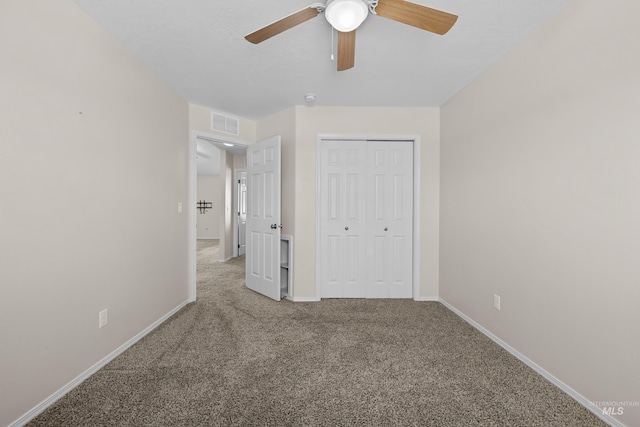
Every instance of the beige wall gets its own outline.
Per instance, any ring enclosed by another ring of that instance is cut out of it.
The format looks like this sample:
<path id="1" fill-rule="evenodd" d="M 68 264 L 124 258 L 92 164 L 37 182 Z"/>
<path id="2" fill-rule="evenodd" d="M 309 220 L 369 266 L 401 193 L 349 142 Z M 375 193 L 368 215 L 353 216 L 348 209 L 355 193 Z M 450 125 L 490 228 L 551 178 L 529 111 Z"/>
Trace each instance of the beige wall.
<path id="1" fill-rule="evenodd" d="M 295 138 L 295 175 L 294 298 L 312 298 L 316 296 L 316 141 L 317 134 L 391 134 L 416 135 L 420 136 L 420 177 L 421 197 L 420 236 L 421 256 L 420 260 L 421 296 L 427 298 L 438 297 L 439 193 L 439 108 L 374 108 L 352 107 L 310 107 L 302 106 L 295 108 L 296 133 Z"/>
<path id="2" fill-rule="evenodd" d="M 591 401 L 640 401 L 640 336 L 637 330 L 640 319 L 640 57 L 639 3 L 622 1 L 572 0 L 565 9 L 442 108 L 441 297 Z M 619 419 L 628 425 L 640 425 L 640 407 L 627 407 Z M 494 292 L 502 297 L 502 311 L 492 309 Z"/>
<path id="3" fill-rule="evenodd" d="M 220 233 L 221 193 L 223 186 L 222 180 L 220 176 L 197 176 L 197 201 L 204 201 L 212 203 L 212 208 L 203 213 L 198 209 L 196 214 L 197 222 L 197 239 L 220 239 Z"/>
<path id="4" fill-rule="evenodd" d="M 233 166 L 234 170 L 239 169 L 246 169 L 246 156 L 244 155 L 233 155 Z"/>
<path id="5" fill-rule="evenodd" d="M 187 215 L 178 213 L 177 204 L 187 202 L 188 105 L 183 100 L 69 0 L 52 2 L 45 0 L 5 0 L 0 8 L 0 118 L 0 336 L 0 425 L 10 424 L 187 299 Z M 109 325 L 98 329 L 98 311 L 109 309 Z"/>

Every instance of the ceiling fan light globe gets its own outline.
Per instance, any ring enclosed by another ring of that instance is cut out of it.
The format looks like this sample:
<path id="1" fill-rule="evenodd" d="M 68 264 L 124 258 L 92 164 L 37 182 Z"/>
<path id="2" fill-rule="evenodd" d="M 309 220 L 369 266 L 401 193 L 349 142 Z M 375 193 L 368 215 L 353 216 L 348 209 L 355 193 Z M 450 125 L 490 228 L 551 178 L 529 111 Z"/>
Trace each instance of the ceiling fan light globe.
<path id="1" fill-rule="evenodd" d="M 337 31 L 344 32 L 349 32 L 358 28 L 366 18 L 368 14 L 368 6 L 363 0 L 334 0 L 328 4 L 325 10 L 325 16 L 328 21 Z"/>

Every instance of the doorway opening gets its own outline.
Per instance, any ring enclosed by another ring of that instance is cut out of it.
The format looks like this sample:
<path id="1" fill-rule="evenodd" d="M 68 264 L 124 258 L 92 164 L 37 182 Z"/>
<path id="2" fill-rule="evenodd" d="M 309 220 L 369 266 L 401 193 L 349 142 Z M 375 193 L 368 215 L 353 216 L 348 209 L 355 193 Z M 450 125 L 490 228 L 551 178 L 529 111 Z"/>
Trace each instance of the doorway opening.
<path id="1" fill-rule="evenodd" d="M 217 162 L 220 179 L 220 191 L 219 200 L 212 201 L 212 209 L 217 209 L 219 214 L 218 240 L 219 244 L 217 250 L 221 258 L 230 259 L 237 256 L 237 249 L 233 252 L 233 244 L 236 240 L 236 219 L 233 214 L 236 210 L 235 206 L 236 201 L 234 181 L 234 169 L 244 168 L 244 160 L 249 142 L 233 138 L 209 134 L 198 131 L 192 131 L 189 146 L 189 158 L 188 165 L 189 181 L 188 206 L 186 210 L 188 214 L 188 298 L 191 303 L 196 300 L 198 228 L 198 157 L 205 153 L 199 152 L 198 146 L 204 143 L 219 150 L 220 157 L 210 156 L 213 162 Z M 216 152 L 212 150 L 209 154 Z"/>

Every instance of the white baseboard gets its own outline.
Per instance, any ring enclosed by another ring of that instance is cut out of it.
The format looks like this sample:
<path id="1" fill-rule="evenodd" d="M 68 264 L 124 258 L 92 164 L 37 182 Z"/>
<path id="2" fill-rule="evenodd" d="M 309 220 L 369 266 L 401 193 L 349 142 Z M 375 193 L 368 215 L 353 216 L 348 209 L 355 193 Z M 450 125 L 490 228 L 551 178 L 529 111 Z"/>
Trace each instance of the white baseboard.
<path id="1" fill-rule="evenodd" d="M 221 259 L 218 261 L 224 263 L 230 261 L 233 257 L 234 256 L 230 256 L 224 259 Z"/>
<path id="2" fill-rule="evenodd" d="M 292 297 L 288 296 L 285 298 L 293 302 L 319 302 L 320 300 L 319 298 L 313 297 Z"/>
<path id="3" fill-rule="evenodd" d="M 19 418 L 9 425 L 9 427 L 19 427 L 23 426 L 81 383 L 125 351 L 181 309 L 190 302 L 186 300 L 143 330 L 78 376 Z"/>
<path id="4" fill-rule="evenodd" d="M 320 298 L 314 297 L 293 297 L 287 296 L 286 299 L 287 299 L 294 302 L 320 302 L 321 300 Z M 414 298 L 414 301 L 427 302 L 436 302 L 440 301 L 438 297 L 419 297 L 418 299 Z"/>
<path id="5" fill-rule="evenodd" d="M 413 298 L 414 301 L 425 302 L 436 302 L 440 301 L 439 297 L 425 296 L 419 296 L 421 297 Z"/>
<path id="6" fill-rule="evenodd" d="M 608 414 L 604 414 L 602 409 L 594 405 L 587 399 L 569 386 L 538 365 L 492 333 L 488 330 L 473 320 L 442 298 L 438 300 L 449 309 L 464 320 L 510 353 L 563 391 L 594 414 L 604 422 L 614 427 L 627 427 L 619 421 Z"/>

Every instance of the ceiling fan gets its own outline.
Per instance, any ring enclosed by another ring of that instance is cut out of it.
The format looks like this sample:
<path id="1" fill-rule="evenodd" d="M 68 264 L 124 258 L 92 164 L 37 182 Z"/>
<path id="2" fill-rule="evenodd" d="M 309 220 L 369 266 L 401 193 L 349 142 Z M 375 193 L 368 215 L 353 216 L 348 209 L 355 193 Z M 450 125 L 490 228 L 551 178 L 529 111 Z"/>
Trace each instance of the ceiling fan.
<path id="1" fill-rule="evenodd" d="M 355 30 L 365 20 L 369 13 L 376 15 L 441 35 L 447 33 L 457 20 L 458 16 L 403 0 L 328 0 L 326 4 L 320 3 L 315 3 L 303 9 L 245 36 L 246 41 L 257 44 L 313 18 L 323 12 L 331 25 L 338 31 L 337 57 L 337 70 L 341 71 L 353 68 L 355 61 Z"/>

